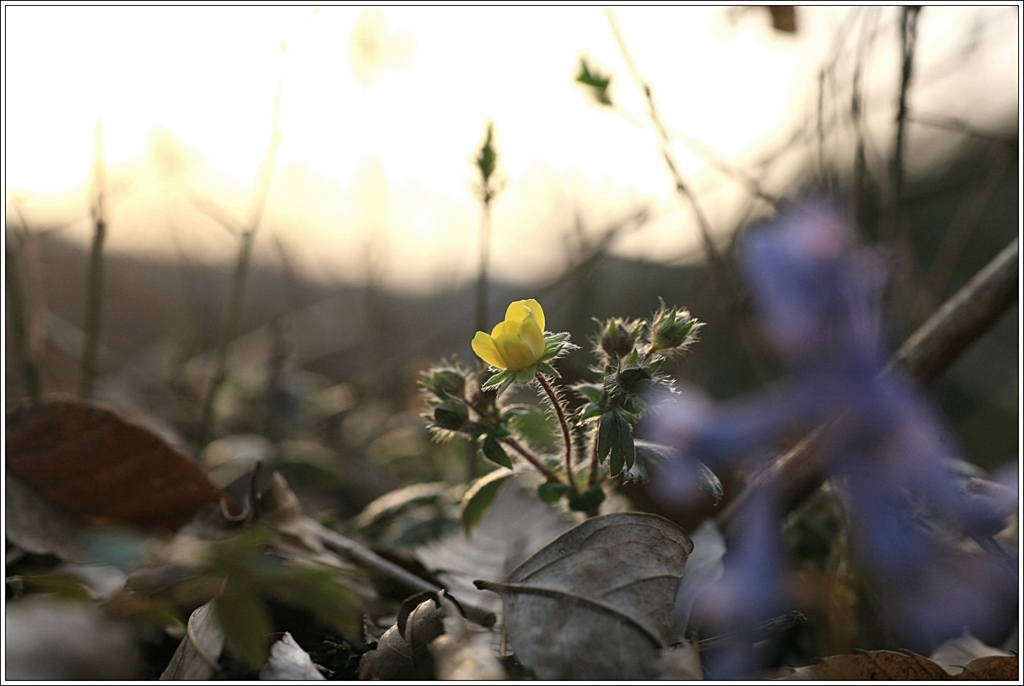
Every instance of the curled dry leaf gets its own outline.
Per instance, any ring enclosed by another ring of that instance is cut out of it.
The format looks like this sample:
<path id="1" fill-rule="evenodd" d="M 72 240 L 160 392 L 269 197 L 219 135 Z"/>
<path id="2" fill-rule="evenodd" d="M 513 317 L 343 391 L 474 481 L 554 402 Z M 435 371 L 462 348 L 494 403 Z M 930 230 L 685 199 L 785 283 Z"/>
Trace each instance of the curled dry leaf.
<path id="1" fill-rule="evenodd" d="M 434 659 L 436 679 L 444 681 L 456 680 L 487 681 L 504 680 L 508 676 L 491 647 L 491 631 L 472 625 L 462 614 L 454 602 L 443 594 L 439 598 L 444 615 L 443 622 L 445 633 L 431 642 L 428 647 Z"/>
<path id="2" fill-rule="evenodd" d="M 476 581 L 477 586 L 502 595 L 507 636 L 520 662 L 543 680 L 656 679 L 658 657 L 667 643 L 673 620 L 672 612 L 679 581 L 693 544 L 687 534 L 674 524 L 654 514 L 622 513 L 591 518 L 562 535 L 518 566 L 503 583 Z"/>
<path id="3" fill-rule="evenodd" d="M 361 678 L 389 680 L 402 679 L 429 679 L 434 677 L 434 666 L 428 645 L 444 632 L 444 614 L 440 604 L 440 598 L 444 591 L 439 594 L 431 591 L 424 591 L 405 600 L 400 608 L 396 623 L 381 636 L 376 649 L 363 655 L 360 668 Z"/>
<path id="4" fill-rule="evenodd" d="M 280 472 L 274 471 L 270 485 L 262 497 L 262 508 L 266 522 L 277 539 L 275 548 L 298 548 L 307 552 L 320 553 L 324 552 L 324 546 L 317 532 L 316 523 L 304 515 L 299 499 L 290 488 Z"/>
<path id="5" fill-rule="evenodd" d="M 286 632 L 283 637 L 273 644 L 267 664 L 260 672 L 260 680 L 273 681 L 326 680 L 323 674 L 319 671 L 309 655 L 295 641 L 290 633 Z"/>
<path id="6" fill-rule="evenodd" d="M 199 466 L 152 431 L 125 419 L 111 410 L 94 404 L 68 400 L 54 400 L 35 406 L 18 408 L 6 417 L 6 465 L 8 470 L 47 501 L 81 517 L 88 523 L 99 525 L 124 525 L 152 533 L 175 531 L 190 521 L 203 506 L 220 502 L 224 495 L 211 484 Z"/>
<path id="7" fill-rule="evenodd" d="M 215 618 L 212 601 L 197 608 L 189 618 L 185 635 L 175 652 L 170 662 L 160 677 L 161 680 L 183 680 L 190 681 L 207 680 L 216 672 L 224 645 L 224 636 Z"/>

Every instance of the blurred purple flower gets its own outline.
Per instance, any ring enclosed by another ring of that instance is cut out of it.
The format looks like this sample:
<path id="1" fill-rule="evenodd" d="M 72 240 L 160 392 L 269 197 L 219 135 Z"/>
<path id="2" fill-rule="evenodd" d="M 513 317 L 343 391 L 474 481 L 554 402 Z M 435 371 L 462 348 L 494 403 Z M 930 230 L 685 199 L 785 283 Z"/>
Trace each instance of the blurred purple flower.
<path id="1" fill-rule="evenodd" d="M 782 428 L 794 421 L 804 424 L 832 423 L 821 450 L 825 469 L 848 514 L 850 541 L 863 573 L 880 587 L 888 622 L 912 648 L 926 649 L 969 628 L 982 635 L 1005 615 L 1005 601 L 1018 595 L 1016 564 L 992 555 L 968 555 L 955 549 L 960 540 L 947 532 L 962 532 L 983 541 L 998 530 L 1011 506 L 1016 509 L 1017 491 L 969 495 L 954 478 L 950 465 L 957 451 L 935 412 L 909 380 L 897 374 L 880 375 L 884 364 L 880 300 L 885 274 L 880 258 L 860 248 L 841 211 L 824 201 L 812 201 L 746 236 L 740 246 L 740 260 L 751 286 L 760 323 L 788 369 L 787 379 L 774 390 L 717 407 L 691 390 L 661 408 L 654 418 L 654 439 L 678 449 L 678 457 L 655 484 L 665 497 L 684 498 L 694 492 L 698 459 L 714 469 L 735 461 L 749 463 L 765 456 Z M 732 623 L 737 636 L 778 609 L 781 544 L 777 504 L 769 493 L 753 497 L 737 524 L 721 582 L 712 593 L 722 607 L 713 611 Z M 751 668 L 749 651 L 739 641 L 722 655 L 719 677 L 738 676 Z M 774 599 L 755 603 L 751 593 Z M 765 553 L 768 545 L 777 546 L 775 556 Z"/>

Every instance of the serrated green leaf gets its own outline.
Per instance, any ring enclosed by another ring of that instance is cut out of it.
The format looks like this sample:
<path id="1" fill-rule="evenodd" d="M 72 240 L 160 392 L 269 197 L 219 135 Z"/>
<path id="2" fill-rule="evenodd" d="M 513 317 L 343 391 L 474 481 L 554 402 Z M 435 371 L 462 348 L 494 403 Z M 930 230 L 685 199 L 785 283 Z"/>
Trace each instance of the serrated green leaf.
<path id="1" fill-rule="evenodd" d="M 266 607 L 255 591 L 247 586 L 236 585 L 229 579 L 222 594 L 214 599 L 215 614 L 224 636 L 226 645 L 232 653 L 253 669 L 258 669 L 267 661 L 267 637 L 273 630 L 271 619 Z"/>
<path id="2" fill-rule="evenodd" d="M 482 390 L 487 390 L 503 384 L 507 379 L 514 378 L 515 374 L 508 370 L 504 370 L 497 373 L 492 376 L 480 386 Z"/>
<path id="3" fill-rule="evenodd" d="M 596 508 L 605 500 L 605 495 L 600 484 L 596 484 L 585 491 L 574 496 L 569 499 L 569 506 L 571 510 L 586 512 Z"/>
<path id="4" fill-rule="evenodd" d="M 616 424 L 619 417 L 613 412 L 602 413 L 598 434 L 598 458 L 600 463 L 603 463 L 607 458 L 617 440 L 616 429 Z"/>
<path id="5" fill-rule="evenodd" d="M 548 503 L 552 503 L 558 501 L 563 495 L 571 490 L 567 485 L 560 482 L 553 481 L 549 481 L 541 484 L 538 488 L 538 495 L 541 500 Z"/>
<path id="6" fill-rule="evenodd" d="M 632 482 L 640 484 L 644 484 L 649 482 L 649 478 L 647 470 L 642 458 L 637 456 L 632 466 L 626 469 L 622 476 L 623 483 L 627 483 Z"/>
<path id="7" fill-rule="evenodd" d="M 632 468 L 635 462 L 636 453 L 633 439 L 631 429 L 627 423 L 623 421 L 624 430 L 620 432 L 620 441 L 619 448 L 623 455 L 624 463 L 627 470 Z"/>
<path id="8" fill-rule="evenodd" d="M 483 515 L 493 502 L 502 485 L 513 475 L 513 471 L 495 470 L 474 482 L 463 498 L 460 513 L 460 524 L 467 535 L 479 522 Z"/>
<path id="9" fill-rule="evenodd" d="M 498 465 L 512 470 L 512 464 L 510 459 L 498 440 L 493 435 L 487 435 L 483 440 L 481 444 L 481 452 L 485 458 Z"/>
<path id="10" fill-rule="evenodd" d="M 635 448 L 629 424 L 615 411 L 603 413 L 598 435 L 598 460 L 603 463 L 605 459 L 609 459 L 609 472 L 611 476 L 616 476 L 622 472 L 623 468 L 631 468 L 635 459 Z"/>

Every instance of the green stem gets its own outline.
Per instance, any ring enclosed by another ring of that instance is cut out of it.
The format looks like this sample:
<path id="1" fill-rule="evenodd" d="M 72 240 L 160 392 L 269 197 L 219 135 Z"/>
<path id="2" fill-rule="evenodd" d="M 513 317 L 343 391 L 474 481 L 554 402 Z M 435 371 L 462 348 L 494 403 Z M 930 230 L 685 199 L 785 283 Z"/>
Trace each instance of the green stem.
<path id="1" fill-rule="evenodd" d="M 551 481 L 565 483 L 560 477 L 527 448 L 521 444 L 514 438 L 510 436 L 502 440 L 514 449 L 547 478 Z M 575 493 L 576 489 L 570 478 L 569 485 Z"/>
<path id="2" fill-rule="evenodd" d="M 540 372 L 536 372 L 535 376 L 541 386 L 547 395 L 557 415 L 562 431 L 565 444 L 565 461 L 566 473 L 573 493 L 579 493 L 573 476 L 572 463 L 572 448 L 571 433 L 560 402 L 555 392 L 545 378 Z"/>
<path id="3" fill-rule="evenodd" d="M 591 455 L 590 471 L 589 473 L 588 484 L 591 488 L 598 483 L 599 466 L 598 451 L 599 447 L 598 442 L 599 425 L 595 428 Z"/>

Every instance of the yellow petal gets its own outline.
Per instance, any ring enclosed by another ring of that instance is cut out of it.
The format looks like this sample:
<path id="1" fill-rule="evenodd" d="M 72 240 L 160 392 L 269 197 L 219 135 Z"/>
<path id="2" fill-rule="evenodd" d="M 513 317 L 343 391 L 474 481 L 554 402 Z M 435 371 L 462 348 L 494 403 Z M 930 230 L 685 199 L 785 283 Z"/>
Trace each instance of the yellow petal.
<path id="1" fill-rule="evenodd" d="M 529 348 L 533 357 L 532 364 L 539 360 L 543 354 L 545 349 L 545 345 L 543 333 L 536 320 L 531 313 L 520 325 L 518 331 L 518 336 Z"/>
<path id="2" fill-rule="evenodd" d="M 518 319 L 517 321 L 506 320 L 496 325 L 492 331 L 491 335 L 494 339 L 501 335 L 518 335 L 519 325 Z"/>
<path id="3" fill-rule="evenodd" d="M 542 332 L 545 327 L 545 316 L 542 308 L 536 300 L 529 299 L 512 302 L 507 309 L 505 319 L 509 321 L 522 322 L 530 313 L 534 316 Z"/>
<path id="4" fill-rule="evenodd" d="M 507 368 L 512 371 L 518 371 L 536 362 L 535 355 L 528 345 L 516 334 L 503 334 L 494 339 L 495 344 L 503 359 L 508 363 Z"/>
<path id="5" fill-rule="evenodd" d="M 483 332 L 478 331 L 472 341 L 472 347 L 475 353 L 482 359 L 489 364 L 495 367 L 504 369 L 509 367 L 501 355 L 492 337 Z"/>

